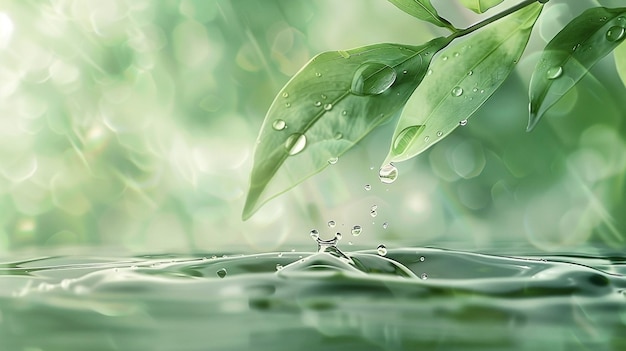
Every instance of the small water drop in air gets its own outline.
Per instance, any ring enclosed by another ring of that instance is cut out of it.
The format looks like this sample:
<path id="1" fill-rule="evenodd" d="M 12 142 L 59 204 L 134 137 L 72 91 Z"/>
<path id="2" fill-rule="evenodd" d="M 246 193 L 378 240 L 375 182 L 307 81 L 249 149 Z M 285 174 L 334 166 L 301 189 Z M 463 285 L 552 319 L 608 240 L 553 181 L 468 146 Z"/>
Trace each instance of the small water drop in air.
<path id="1" fill-rule="evenodd" d="M 370 191 L 371 190 L 371 186 L 370 184 L 366 184 L 364 187 L 364 188 L 366 191 Z"/>
<path id="2" fill-rule="evenodd" d="M 377 251 L 378 255 L 383 256 L 385 256 L 387 253 L 387 249 L 384 244 L 381 244 L 377 247 Z"/>
<path id="3" fill-rule="evenodd" d="M 457 86 L 451 90 L 451 94 L 456 97 L 458 97 L 462 95 L 463 93 L 463 89 L 461 87 Z"/>
<path id="4" fill-rule="evenodd" d="M 328 103 L 324 105 L 324 110 L 328 111 L 332 109 L 333 105 L 330 103 Z"/>
<path id="5" fill-rule="evenodd" d="M 314 229 L 310 231 L 310 235 L 313 240 L 318 240 L 319 238 L 319 234 L 318 230 Z"/>
<path id="6" fill-rule="evenodd" d="M 398 176 L 398 171 L 396 167 L 392 164 L 391 163 L 384 165 L 379 171 L 379 178 L 382 183 L 389 184 L 393 183 L 397 178 Z"/>
<path id="7" fill-rule="evenodd" d="M 284 120 L 280 119 L 277 119 L 273 121 L 272 125 L 273 129 L 278 131 L 282 130 L 286 127 L 286 123 Z"/>
<path id="8" fill-rule="evenodd" d="M 343 138 L 343 134 L 341 132 L 337 132 L 334 137 L 337 140 L 339 140 Z"/>
<path id="9" fill-rule="evenodd" d="M 383 230 L 384 229 L 387 229 L 389 225 L 388 222 L 384 222 L 382 225 Z"/>
<path id="10" fill-rule="evenodd" d="M 333 220 L 329 220 L 327 224 L 329 228 L 334 228 L 336 226 L 336 222 Z"/>
<path id="11" fill-rule="evenodd" d="M 370 216 L 373 218 L 377 216 L 377 211 L 374 209 L 373 208 L 370 212 Z"/>
<path id="12" fill-rule="evenodd" d="M 617 26 L 613 26 L 607 31 L 606 36 L 607 40 L 611 42 L 616 42 L 622 40 L 626 31 L 625 27 Z"/>
<path id="13" fill-rule="evenodd" d="M 549 69 L 548 70 L 546 73 L 546 78 L 552 80 L 558 78 L 562 75 L 563 71 L 563 69 L 561 66 L 557 66 Z"/>
<path id="14" fill-rule="evenodd" d="M 290 135 L 287 139 L 285 143 L 285 147 L 287 150 L 289 155 L 295 155 L 301 152 L 305 148 L 306 144 L 306 135 L 299 133 L 295 133 Z"/>
<path id="15" fill-rule="evenodd" d="M 217 277 L 224 278 L 227 274 L 227 273 L 226 269 L 222 268 L 220 269 L 215 273 L 219 276 Z"/>
<path id="16" fill-rule="evenodd" d="M 353 226 L 351 233 L 353 236 L 359 236 L 361 234 L 362 230 L 361 226 L 357 225 Z"/>

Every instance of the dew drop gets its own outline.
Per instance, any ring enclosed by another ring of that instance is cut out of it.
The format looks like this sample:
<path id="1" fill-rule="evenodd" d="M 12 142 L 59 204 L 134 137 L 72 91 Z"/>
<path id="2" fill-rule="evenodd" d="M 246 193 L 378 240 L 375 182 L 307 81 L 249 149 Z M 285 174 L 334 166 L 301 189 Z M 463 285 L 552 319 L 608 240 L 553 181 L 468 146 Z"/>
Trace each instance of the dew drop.
<path id="1" fill-rule="evenodd" d="M 323 98 L 323 100 L 327 99 L 327 96 L 325 94 L 321 94 L 320 96 L 322 100 Z"/>
<path id="2" fill-rule="evenodd" d="M 401 73 L 406 74 L 409 72 L 407 70 L 402 70 L 404 71 Z"/>
<path id="3" fill-rule="evenodd" d="M 278 263 L 278 265 L 277 263 L 275 267 L 277 272 L 278 271 L 284 268 L 283 267 L 282 265 Z"/>
<path id="4" fill-rule="evenodd" d="M 484 88 L 483 90 L 482 88 L 480 91 L 481 94 L 485 92 Z"/>
<path id="5" fill-rule="evenodd" d="M 555 79 L 561 76 L 563 72 L 563 68 L 561 66 L 557 66 L 549 69 L 548 70 L 546 73 L 546 74 L 547 79 L 551 79 L 549 80 Z"/>
<path id="6" fill-rule="evenodd" d="M 428 275 L 426 273 L 422 273 L 420 277 L 423 281 L 424 280 L 428 279 Z"/>
<path id="7" fill-rule="evenodd" d="M 353 236 L 359 236 L 361 234 L 362 230 L 361 226 L 357 225 L 353 226 L 351 233 Z"/>
<path id="8" fill-rule="evenodd" d="M 329 228 L 334 228 L 336 226 L 336 222 L 333 220 L 329 220 L 327 224 Z"/>
<path id="9" fill-rule="evenodd" d="M 432 68 L 431 70 L 430 68 L 427 72 L 427 75 L 431 75 L 433 72 Z"/>
<path id="10" fill-rule="evenodd" d="M 393 183 L 397 178 L 398 176 L 398 171 L 396 167 L 392 164 L 391 163 L 384 165 L 379 171 L 379 178 L 382 183 L 389 184 Z"/>
<path id="11" fill-rule="evenodd" d="M 289 155 L 295 155 L 301 152 L 305 148 L 306 144 L 306 136 L 301 133 L 295 133 L 290 135 L 287 139 L 285 143 L 285 147 Z"/>
<path id="12" fill-rule="evenodd" d="M 420 262 L 424 262 L 425 261 L 425 257 L 423 256 L 422 256 L 419 258 Z"/>
<path id="13" fill-rule="evenodd" d="M 310 231 L 310 235 L 312 239 L 317 241 L 319 238 L 319 234 L 318 230 L 314 229 Z"/>
<path id="14" fill-rule="evenodd" d="M 451 94 L 456 97 L 458 97 L 462 95 L 463 93 L 463 89 L 461 87 L 457 86 L 452 89 Z"/>
<path id="15" fill-rule="evenodd" d="M 475 93 L 478 92 L 478 88 L 474 88 L 471 90 Z"/>
<path id="16" fill-rule="evenodd" d="M 315 73 L 316 77 L 320 77 L 323 75 L 321 73 L 317 72 Z"/>
<path id="17" fill-rule="evenodd" d="M 358 67 L 354 74 L 351 85 L 351 92 L 357 95 L 377 95 L 382 93 L 389 89 L 392 86 L 396 79 L 396 71 L 392 68 L 382 63 L 368 62 Z"/>
<path id="18" fill-rule="evenodd" d="M 366 191 L 370 191 L 371 190 L 371 186 L 370 184 L 366 184 L 364 187 L 364 188 Z"/>
<path id="19" fill-rule="evenodd" d="M 387 249 L 384 244 L 381 244 L 377 247 L 377 251 L 378 255 L 383 256 L 385 256 L 387 253 Z"/>
<path id="20" fill-rule="evenodd" d="M 283 98 L 285 98 L 289 97 L 289 93 L 287 92 L 283 92 L 282 95 Z"/>
<path id="21" fill-rule="evenodd" d="M 607 31 L 606 36 L 607 40 L 611 42 L 616 42 L 622 40 L 626 31 L 625 27 L 617 26 L 613 26 Z"/>
<path id="22" fill-rule="evenodd" d="M 338 157 L 331 157 L 328 161 L 329 164 L 332 165 L 336 164 L 338 161 Z"/>
<path id="23" fill-rule="evenodd" d="M 461 55 L 457 52 L 456 52 L 452 55 L 455 57 L 459 57 Z"/>
<path id="24" fill-rule="evenodd" d="M 447 56 L 443 56 L 442 59 L 443 61 L 447 61 L 448 59 L 448 57 Z"/>
<path id="25" fill-rule="evenodd" d="M 383 230 L 384 229 L 387 229 L 389 225 L 388 222 L 384 222 L 382 225 Z"/>
<path id="26" fill-rule="evenodd" d="M 226 269 L 222 268 L 220 269 L 216 272 L 216 273 L 218 277 L 223 278 L 227 275 L 227 273 Z"/>
<path id="27" fill-rule="evenodd" d="M 343 138 L 343 134 L 341 132 L 337 132 L 334 136 L 335 139 L 338 140 L 342 139 Z"/>
<path id="28" fill-rule="evenodd" d="M 468 76 L 472 76 L 474 72 L 471 70 L 468 72 Z"/>
<path id="29" fill-rule="evenodd" d="M 430 137 L 429 136 L 425 136 L 424 138 L 424 142 L 428 142 L 430 139 Z"/>
<path id="30" fill-rule="evenodd" d="M 330 103 L 328 103 L 324 105 L 324 110 L 328 111 L 332 109 L 333 107 L 334 106 Z"/>
<path id="31" fill-rule="evenodd" d="M 314 106 L 318 107 L 322 105 L 320 101 L 316 101 L 314 104 Z"/>
<path id="32" fill-rule="evenodd" d="M 278 131 L 282 130 L 286 127 L 286 123 L 284 120 L 280 119 L 277 119 L 273 121 L 272 125 L 273 129 Z"/>
<path id="33" fill-rule="evenodd" d="M 343 110 L 341 114 L 344 116 L 348 115 L 347 114 L 347 111 L 345 110 Z"/>
<path id="34" fill-rule="evenodd" d="M 436 133 L 437 137 L 441 137 L 443 133 L 440 131 L 439 131 Z"/>
<path id="35" fill-rule="evenodd" d="M 461 120 L 459 123 L 460 126 L 466 126 L 468 123 L 467 119 L 463 119 L 465 120 Z"/>
<path id="36" fill-rule="evenodd" d="M 288 108 L 292 107 L 291 106 L 291 103 L 287 102 L 286 104 L 285 102 L 285 107 Z"/>

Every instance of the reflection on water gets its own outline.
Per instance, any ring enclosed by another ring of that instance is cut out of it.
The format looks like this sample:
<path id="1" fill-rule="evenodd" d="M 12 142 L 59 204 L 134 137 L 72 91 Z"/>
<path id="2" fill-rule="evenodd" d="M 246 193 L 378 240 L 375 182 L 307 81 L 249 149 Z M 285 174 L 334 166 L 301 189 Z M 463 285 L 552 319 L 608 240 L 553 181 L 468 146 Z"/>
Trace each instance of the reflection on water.
<path id="1" fill-rule="evenodd" d="M 0 337 L 2 350 L 272 350 L 303 348 L 307 350 L 342 350 L 358 347 L 362 350 L 587 350 L 617 350 L 626 348 L 625 257 L 610 255 L 596 256 L 506 257 L 424 248 L 389 249 L 383 258 L 375 250 L 343 253 L 330 244 L 327 248 L 313 254 L 300 252 L 218 256 L 189 256 L 167 255 L 120 258 L 84 257 L 48 257 L 1 263 L 0 268 Z"/>

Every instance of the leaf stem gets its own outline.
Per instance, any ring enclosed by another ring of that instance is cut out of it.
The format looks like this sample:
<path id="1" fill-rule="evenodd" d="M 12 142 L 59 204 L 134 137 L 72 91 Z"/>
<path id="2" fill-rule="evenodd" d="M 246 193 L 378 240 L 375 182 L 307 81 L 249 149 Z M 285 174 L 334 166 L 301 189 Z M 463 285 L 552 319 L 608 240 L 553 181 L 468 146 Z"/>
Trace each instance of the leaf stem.
<path id="1" fill-rule="evenodd" d="M 450 35 L 451 37 L 456 38 L 469 34 L 487 25 L 511 14 L 520 10 L 525 7 L 537 2 L 541 3 L 545 3 L 549 0 L 526 0 L 504 11 L 484 20 L 473 25 L 465 29 L 455 32 Z"/>

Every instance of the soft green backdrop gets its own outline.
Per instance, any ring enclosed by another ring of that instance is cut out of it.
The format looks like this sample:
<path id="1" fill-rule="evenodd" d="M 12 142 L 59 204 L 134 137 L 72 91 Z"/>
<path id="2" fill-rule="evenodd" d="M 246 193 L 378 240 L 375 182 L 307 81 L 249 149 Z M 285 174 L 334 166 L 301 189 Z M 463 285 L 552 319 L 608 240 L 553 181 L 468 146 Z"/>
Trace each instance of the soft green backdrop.
<path id="1" fill-rule="evenodd" d="M 0 254 L 33 248 L 117 247 L 134 252 L 251 251 L 314 249 L 307 232 L 315 227 L 327 238 L 336 231 L 344 233 L 343 247 L 403 246 L 431 245 L 473 250 L 528 247 L 539 250 L 574 250 L 595 245 L 623 246 L 626 235 L 626 139 L 626 91 L 615 70 L 612 55 L 598 64 L 584 80 L 558 104 L 532 133 L 526 133 L 528 81 L 541 47 L 571 18 L 598 1 L 551 1 L 546 7 L 517 71 L 465 126 L 416 159 L 399 164 L 400 178 L 390 186 L 379 183 L 376 170 L 387 152 L 394 123 L 382 127 L 326 171 L 271 202 L 246 223 L 240 218 L 251 165 L 254 142 L 266 111 L 281 86 L 316 53 L 382 42 L 420 44 L 445 31 L 409 17 L 384 0 L 185 0 L 181 1 L 115 0 L 0 1 Z M 458 27 L 464 27 L 481 18 L 452 1 L 433 1 L 435 7 Z M 363 233 L 355 238 L 349 233 L 352 225 L 362 225 Z M 624 6 L 617 1 L 599 1 L 605 6 Z M 371 206 L 377 205 L 377 217 L 370 217 Z M 334 220 L 338 226 L 328 229 L 327 221 Z"/>

